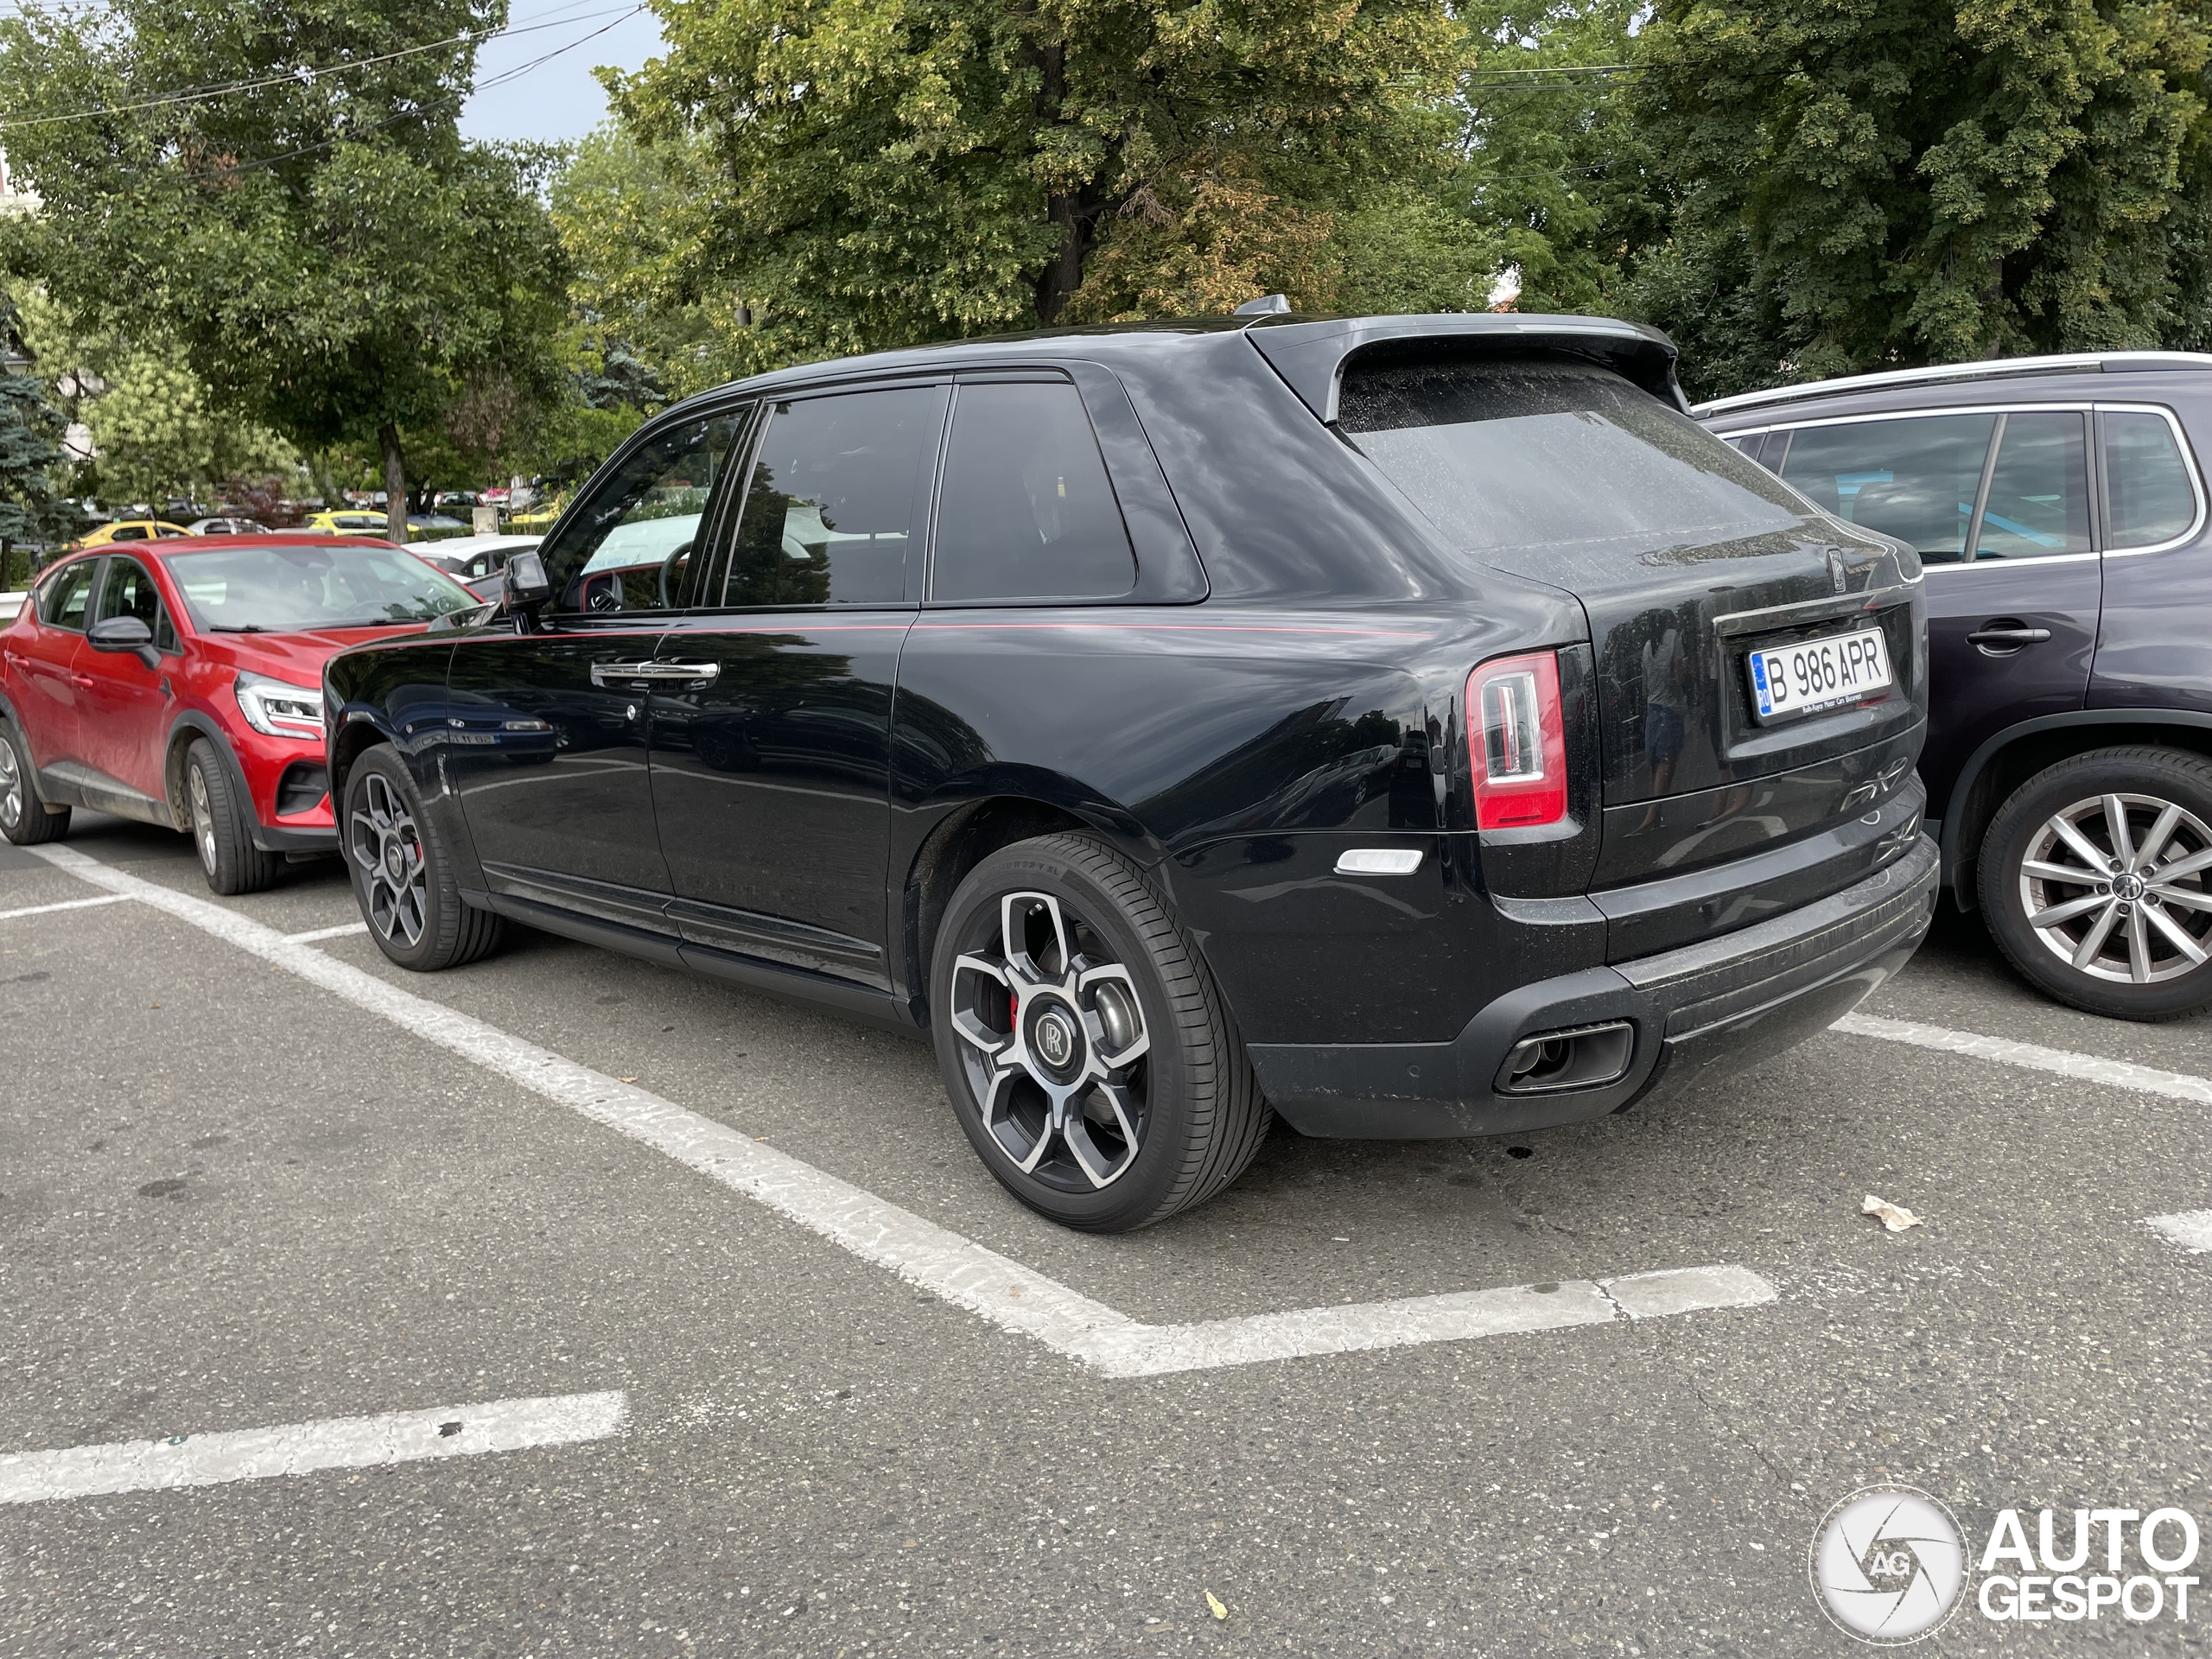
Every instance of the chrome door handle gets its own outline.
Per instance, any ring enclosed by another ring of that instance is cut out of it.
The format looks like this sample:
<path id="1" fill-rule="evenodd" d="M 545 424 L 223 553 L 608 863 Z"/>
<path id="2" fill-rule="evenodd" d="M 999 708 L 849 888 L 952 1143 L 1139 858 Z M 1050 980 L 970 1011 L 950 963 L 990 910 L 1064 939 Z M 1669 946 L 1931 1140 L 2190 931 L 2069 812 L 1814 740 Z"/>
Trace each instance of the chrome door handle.
<path id="1" fill-rule="evenodd" d="M 2014 650 L 2027 645 L 2046 642 L 2052 638 L 2051 631 L 2044 627 L 1987 627 L 1970 632 L 1966 636 L 1967 643 L 1978 646 Z"/>
<path id="2" fill-rule="evenodd" d="M 591 665 L 591 681 L 595 685 L 678 683 L 696 685 L 711 684 L 719 678 L 719 664 L 652 661 L 633 663 L 596 663 Z"/>

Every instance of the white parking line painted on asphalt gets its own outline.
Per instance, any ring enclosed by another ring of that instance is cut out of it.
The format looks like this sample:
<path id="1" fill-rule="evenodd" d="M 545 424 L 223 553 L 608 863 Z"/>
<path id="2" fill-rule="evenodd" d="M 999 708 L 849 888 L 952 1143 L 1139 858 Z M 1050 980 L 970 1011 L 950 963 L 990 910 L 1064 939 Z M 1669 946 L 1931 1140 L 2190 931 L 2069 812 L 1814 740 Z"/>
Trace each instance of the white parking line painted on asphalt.
<path id="1" fill-rule="evenodd" d="M 518 1450 L 601 1440 L 620 1432 L 627 1407 L 623 1391 L 520 1399 L 258 1428 L 0 1456 L 0 1504 L 33 1503 L 140 1491 L 163 1490 Z"/>
<path id="2" fill-rule="evenodd" d="M 1905 1044 L 2122 1088 L 2203 1103 L 2212 1103 L 2212 1080 L 2074 1052 L 1916 1023 L 1854 1014 L 1836 1021 L 1831 1028 L 1838 1032 Z"/>
<path id="3" fill-rule="evenodd" d="M 128 895 L 116 893 L 79 899 L 16 908 L 0 912 L 0 921 L 124 902 L 128 900 Z"/>
<path id="4" fill-rule="evenodd" d="M 2212 1253 L 2212 1211 L 2198 1211 L 2149 1217 L 2143 1224 L 2180 1248 L 2193 1253 Z"/>
<path id="5" fill-rule="evenodd" d="M 369 929 L 365 923 L 356 922 L 282 936 L 287 944 L 308 944 L 338 938 L 368 934 Z"/>
<path id="6" fill-rule="evenodd" d="M 1174 1326 L 1151 1326 L 715 1121 L 378 979 L 214 903 L 137 878 L 64 846 L 25 849 L 88 882 L 140 899 L 531 1090 L 611 1128 L 750 1198 L 917 1287 L 1111 1376 L 1140 1376 L 1624 1319 L 1636 1319 L 1774 1301 L 1774 1287 L 1748 1269 L 1732 1267 L 1682 1269 L 1605 1281 L 1563 1284 L 1556 1294 L 1517 1287 Z M 1586 1313 L 1540 1319 L 1521 1309 L 1523 1294 L 1563 1310 L 1581 1302 Z"/>

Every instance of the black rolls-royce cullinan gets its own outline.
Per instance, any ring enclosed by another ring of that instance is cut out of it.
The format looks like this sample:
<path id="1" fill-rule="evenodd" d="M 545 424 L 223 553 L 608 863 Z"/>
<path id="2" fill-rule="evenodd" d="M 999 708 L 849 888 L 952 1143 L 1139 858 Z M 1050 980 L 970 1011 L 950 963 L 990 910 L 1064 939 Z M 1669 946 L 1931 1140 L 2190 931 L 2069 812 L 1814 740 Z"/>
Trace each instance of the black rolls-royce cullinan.
<path id="1" fill-rule="evenodd" d="M 982 1160 L 1020 1200 L 1073 1228 L 1125 1230 L 1206 1199 L 1248 1165 L 1275 1113 L 1316 1136 L 1427 1137 L 1516 1133 L 1593 1118 L 1716 1079 L 1833 1021 L 1904 962 L 1928 925 L 1937 871 L 1914 768 L 1925 721 L 1924 603 L 1912 549 L 1827 515 L 1688 417 L 1665 337 L 1611 320 L 1491 315 L 1315 321 L 1275 315 L 970 341 L 779 371 L 690 400 L 649 423 L 595 476 L 480 621 L 335 657 L 324 687 L 330 776 L 353 884 L 375 940 L 396 963 L 433 970 L 481 956 L 509 918 L 932 1038 L 953 1108 Z"/>

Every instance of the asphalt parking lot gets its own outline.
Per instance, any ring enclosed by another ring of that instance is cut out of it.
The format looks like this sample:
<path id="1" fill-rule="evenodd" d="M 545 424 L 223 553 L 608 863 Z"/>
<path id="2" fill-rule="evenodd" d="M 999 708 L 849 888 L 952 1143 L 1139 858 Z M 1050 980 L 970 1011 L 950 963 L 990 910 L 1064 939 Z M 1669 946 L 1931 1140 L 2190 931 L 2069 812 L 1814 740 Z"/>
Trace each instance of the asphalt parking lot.
<path id="1" fill-rule="evenodd" d="M 1999 1508 L 2212 1506 L 2212 1264 L 2145 1224 L 2211 1207 L 2212 1031 L 2117 1024 L 2055 1007 L 2012 977 L 1974 924 L 1951 918 L 1864 1015 L 1715 1093 L 1523 1141 L 1349 1145 L 1277 1135 L 1224 1199 L 1143 1234 L 1108 1239 L 1059 1232 L 1001 1196 L 959 1135 L 925 1047 L 537 934 L 445 976 L 403 976 L 357 930 L 336 865 L 302 866 L 269 893 L 212 900 L 181 838 L 82 815 L 67 866 L 1 849 L 0 1455 L 175 1441 L 172 1490 L 1 1491 L 0 1655 L 1045 1655 L 1188 1649 L 1242 1654 L 1847 1654 L 1807 1584 L 1807 1547 L 1832 1503 L 1876 1481 L 1925 1488 L 1980 1536 Z M 1993 1624 L 1967 1609 L 1924 1651 L 2201 1652 L 2194 1622 Z M 1924 1219 L 1895 1236 L 1860 1210 L 1872 1192 Z"/>

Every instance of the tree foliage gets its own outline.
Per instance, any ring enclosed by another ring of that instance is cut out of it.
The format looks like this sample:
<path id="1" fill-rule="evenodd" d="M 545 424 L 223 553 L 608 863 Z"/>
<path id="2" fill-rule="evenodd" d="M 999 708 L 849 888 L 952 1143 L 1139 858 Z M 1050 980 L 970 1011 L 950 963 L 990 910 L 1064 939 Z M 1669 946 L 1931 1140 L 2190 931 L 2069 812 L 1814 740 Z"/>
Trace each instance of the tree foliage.
<path id="1" fill-rule="evenodd" d="M 0 293 L 0 556 L 16 541 L 51 542 L 73 533 L 80 519 L 63 497 L 67 468 L 66 416 L 53 401 L 23 340 L 17 308 L 10 298 Z"/>
<path id="2" fill-rule="evenodd" d="M 1694 376 L 1708 392 L 1866 368 L 2025 352 L 2200 343 L 2211 330 L 2203 271 L 2209 125 L 2202 82 L 2209 42 L 2203 0 L 1662 0 L 1637 44 L 1633 110 L 1650 161 L 1674 200 L 1667 242 L 1644 262 L 1637 303 L 1677 334 Z"/>
<path id="3" fill-rule="evenodd" d="M 35 276 L 86 329 L 168 335 L 221 407 L 308 448 L 376 442 L 401 511 L 404 429 L 429 432 L 480 452 L 515 441 L 561 385 L 550 344 L 565 312 L 560 252 L 537 194 L 550 154 L 463 143 L 454 118 L 473 73 L 475 35 L 504 22 L 505 0 L 270 0 L 247 8 L 211 0 L 118 0 L 104 13 L 24 11 L 0 23 L 0 105 L 10 111 L 10 160 L 44 198 L 43 213 L 8 221 L 0 248 L 15 269 Z M 172 88 L 263 83 L 205 100 L 158 102 Z"/>
<path id="4" fill-rule="evenodd" d="M 624 232 L 572 250 L 606 296 L 696 315 L 711 361 L 726 369 L 1066 320 L 1221 309 L 1272 289 L 1325 309 L 1348 276 L 1370 294 L 1389 286 L 1388 267 L 1345 257 L 1338 227 L 1367 214 L 1377 230 L 1423 242 L 1422 291 L 1466 292 L 1426 257 L 1437 244 L 1481 252 L 1475 226 L 1455 224 L 1452 198 L 1423 190 L 1443 141 L 1463 30 L 1443 0 L 654 0 L 670 51 L 636 73 L 607 78 L 627 138 L 658 186 L 635 194 L 626 224 L 644 257 L 617 275 Z"/>

